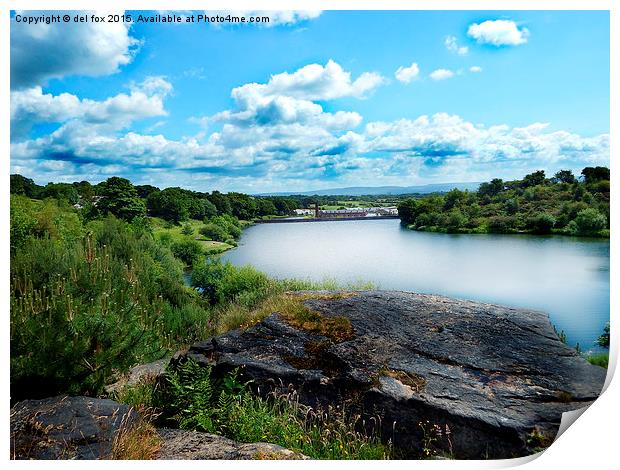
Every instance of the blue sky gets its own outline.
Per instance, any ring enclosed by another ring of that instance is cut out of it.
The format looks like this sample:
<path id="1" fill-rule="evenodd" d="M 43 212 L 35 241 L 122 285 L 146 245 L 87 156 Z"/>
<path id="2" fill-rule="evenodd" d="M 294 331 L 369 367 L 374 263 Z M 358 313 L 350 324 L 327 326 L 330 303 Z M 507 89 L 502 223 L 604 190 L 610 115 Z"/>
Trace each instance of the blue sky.
<path id="1" fill-rule="evenodd" d="M 609 164 L 609 16 L 607 12 L 510 11 L 328 12 L 269 12 L 271 25 L 149 24 L 91 24 L 28 25 L 11 20 L 11 169 L 39 182 L 87 180 L 97 182 L 115 174 L 162 187 L 178 185 L 204 191 L 216 189 L 252 192 L 305 190 L 347 186 L 409 185 L 442 182 L 483 181 L 494 177 L 517 178 L 532 170 L 580 169 L 587 165 Z"/>

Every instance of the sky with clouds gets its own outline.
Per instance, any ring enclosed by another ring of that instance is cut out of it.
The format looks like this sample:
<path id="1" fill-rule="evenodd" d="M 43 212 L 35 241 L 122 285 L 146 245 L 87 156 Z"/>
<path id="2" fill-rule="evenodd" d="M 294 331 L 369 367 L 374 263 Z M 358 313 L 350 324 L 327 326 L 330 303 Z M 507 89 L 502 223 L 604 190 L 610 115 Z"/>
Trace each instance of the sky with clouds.
<path id="1" fill-rule="evenodd" d="M 250 193 L 306 190 L 354 186 L 406 185 L 518 178 L 531 171 L 544 169 L 549 173 L 566 168 L 579 172 L 586 165 L 609 165 L 609 16 L 607 12 L 517 11 L 378 12 L 292 11 L 284 12 L 235 12 L 239 15 L 269 15 L 271 23 L 259 25 L 77 23 L 28 25 L 11 20 L 11 172 L 25 175 L 42 184 L 51 181 L 100 181 L 114 175 L 130 178 L 134 183 Z"/>

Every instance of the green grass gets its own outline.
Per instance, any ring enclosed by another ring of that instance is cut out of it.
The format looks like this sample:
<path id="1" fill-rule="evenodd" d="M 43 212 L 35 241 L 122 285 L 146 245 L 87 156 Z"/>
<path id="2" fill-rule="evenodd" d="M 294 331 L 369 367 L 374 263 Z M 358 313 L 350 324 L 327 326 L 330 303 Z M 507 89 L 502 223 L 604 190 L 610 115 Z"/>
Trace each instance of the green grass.
<path id="1" fill-rule="evenodd" d="M 151 222 L 155 236 L 162 240 L 168 238 L 171 242 L 180 241 L 189 238 L 197 240 L 203 248 L 205 254 L 216 254 L 224 252 L 234 247 L 234 246 L 227 243 L 211 240 L 200 234 L 199 229 L 205 224 L 201 221 L 191 219 L 178 225 L 174 225 L 160 218 L 154 217 L 150 217 Z M 193 235 L 186 235 L 182 233 L 183 227 L 188 224 L 193 230 Z"/>
<path id="2" fill-rule="evenodd" d="M 600 352 L 598 353 L 590 353 L 586 358 L 587 361 L 594 365 L 596 365 L 607 369 L 609 360 L 609 352 Z"/>
<path id="3" fill-rule="evenodd" d="M 299 403 L 297 396 L 293 391 L 287 395 L 272 393 L 266 397 L 255 396 L 249 390 L 247 384 L 240 383 L 235 371 L 218 381 L 212 378 L 210 369 L 189 360 L 175 370 L 168 371 L 166 375 L 166 385 L 157 395 L 161 413 L 160 422 L 185 429 L 219 434 L 241 442 L 267 442 L 276 444 L 316 459 L 382 459 L 391 457 L 391 447 L 382 443 L 377 430 L 373 429 L 363 433 L 356 430 L 356 424 L 361 418 L 357 415 L 351 415 L 342 409 L 330 408 L 324 411 L 318 411 Z"/>

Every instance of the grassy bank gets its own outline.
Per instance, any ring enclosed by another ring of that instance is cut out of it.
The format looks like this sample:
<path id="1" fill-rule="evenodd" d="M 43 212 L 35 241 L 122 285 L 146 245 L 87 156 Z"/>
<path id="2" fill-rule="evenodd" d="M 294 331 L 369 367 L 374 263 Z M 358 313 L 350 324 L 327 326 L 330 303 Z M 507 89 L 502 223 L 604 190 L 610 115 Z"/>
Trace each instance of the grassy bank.
<path id="1" fill-rule="evenodd" d="M 200 233 L 200 230 L 204 225 L 203 221 L 190 219 L 181 224 L 174 224 L 157 217 L 150 217 L 149 219 L 152 226 L 154 235 L 166 243 L 180 243 L 189 240 L 197 240 L 205 255 L 216 254 L 222 253 L 232 248 L 237 245 L 214 240 Z"/>

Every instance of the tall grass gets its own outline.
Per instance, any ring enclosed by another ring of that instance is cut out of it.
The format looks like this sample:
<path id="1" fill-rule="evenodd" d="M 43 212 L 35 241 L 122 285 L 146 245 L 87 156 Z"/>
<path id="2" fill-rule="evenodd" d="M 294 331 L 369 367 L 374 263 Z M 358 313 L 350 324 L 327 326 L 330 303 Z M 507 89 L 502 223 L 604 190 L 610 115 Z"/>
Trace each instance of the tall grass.
<path id="1" fill-rule="evenodd" d="M 213 380 L 210 368 L 203 367 L 190 360 L 175 370 L 167 372 L 167 384 L 158 399 L 165 421 L 183 429 L 195 430 L 219 434 L 241 442 L 271 442 L 318 459 L 375 459 L 390 458 L 391 446 L 382 443 L 378 434 L 379 422 L 375 427 L 367 426 L 364 432 L 356 430 L 361 427 L 360 416 L 350 415 L 343 409 L 333 407 L 326 410 L 315 410 L 299 403 L 296 393 L 284 395 L 273 393 L 266 397 L 254 396 L 244 384 L 240 383 L 235 373 L 229 375 L 220 380 Z"/>

